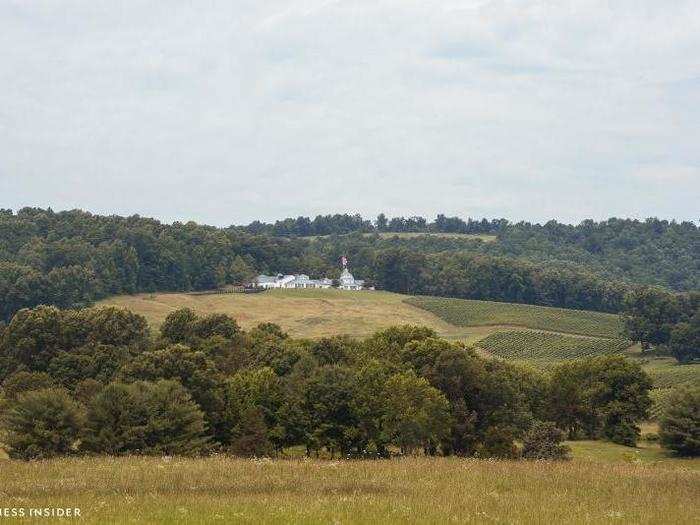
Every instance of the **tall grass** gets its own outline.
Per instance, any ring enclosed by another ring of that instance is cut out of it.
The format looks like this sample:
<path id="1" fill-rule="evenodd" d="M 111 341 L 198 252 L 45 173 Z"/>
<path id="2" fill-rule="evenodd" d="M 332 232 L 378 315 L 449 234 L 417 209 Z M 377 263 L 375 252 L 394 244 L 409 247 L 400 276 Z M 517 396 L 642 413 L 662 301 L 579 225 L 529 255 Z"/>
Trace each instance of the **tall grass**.
<path id="1" fill-rule="evenodd" d="M 490 523 L 596 523 L 616 521 L 630 523 L 692 523 L 700 513 L 700 471 L 688 469 L 620 463 L 604 465 L 591 461 L 575 461 L 563 463 L 469 460 L 454 458 L 411 458 L 387 461 L 356 461 L 248 460 L 225 458 L 186 459 L 134 458 L 86 458 L 33 462 L 0 462 L 0 490 L 4 507 L 61 506 L 80 507 L 84 522 L 91 523 Z"/>

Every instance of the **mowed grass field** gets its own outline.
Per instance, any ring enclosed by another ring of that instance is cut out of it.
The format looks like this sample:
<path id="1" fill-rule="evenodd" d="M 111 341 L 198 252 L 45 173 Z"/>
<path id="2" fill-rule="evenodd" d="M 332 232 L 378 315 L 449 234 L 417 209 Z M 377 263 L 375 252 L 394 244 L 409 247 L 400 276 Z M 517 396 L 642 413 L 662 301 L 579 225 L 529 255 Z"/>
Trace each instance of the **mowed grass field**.
<path id="1" fill-rule="evenodd" d="M 515 461 L 493 461 L 455 458 L 410 458 L 381 461 L 250 460 L 221 457 L 197 459 L 171 458 L 82 458 L 32 462 L 0 462 L 0 489 L 3 507 L 79 507 L 83 523 L 302 523 L 307 524 L 464 523 L 696 523 L 700 510 L 700 473 L 695 462 L 610 459 L 616 451 L 594 452 L 587 458 L 562 463 Z"/>
<path id="2" fill-rule="evenodd" d="M 402 239 L 406 239 L 430 237 L 467 240 L 480 240 L 486 242 L 494 242 L 498 239 L 496 235 L 484 234 L 465 234 L 459 233 L 437 232 L 428 233 L 414 232 L 380 232 L 375 235 L 377 235 L 382 238 L 390 238 L 397 237 Z M 368 237 L 376 233 L 368 233 Z"/>

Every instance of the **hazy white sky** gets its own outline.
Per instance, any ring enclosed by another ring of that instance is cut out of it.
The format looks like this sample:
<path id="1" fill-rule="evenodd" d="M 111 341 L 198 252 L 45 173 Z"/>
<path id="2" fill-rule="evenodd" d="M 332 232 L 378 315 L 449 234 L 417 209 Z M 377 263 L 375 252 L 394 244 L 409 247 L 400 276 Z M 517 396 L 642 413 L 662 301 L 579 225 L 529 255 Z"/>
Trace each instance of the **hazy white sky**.
<path id="1" fill-rule="evenodd" d="M 371 217 L 379 213 L 433 216 L 437 213 L 533 220 L 660 216 L 697 220 L 700 216 L 700 8 L 699 0 L 418 0 L 209 0 L 0 0 L 0 207 L 45 206 L 61 209 L 77 207 L 100 213 L 139 214 L 169 220 L 190 219 L 218 225 L 333 212 L 358 212 Z"/>

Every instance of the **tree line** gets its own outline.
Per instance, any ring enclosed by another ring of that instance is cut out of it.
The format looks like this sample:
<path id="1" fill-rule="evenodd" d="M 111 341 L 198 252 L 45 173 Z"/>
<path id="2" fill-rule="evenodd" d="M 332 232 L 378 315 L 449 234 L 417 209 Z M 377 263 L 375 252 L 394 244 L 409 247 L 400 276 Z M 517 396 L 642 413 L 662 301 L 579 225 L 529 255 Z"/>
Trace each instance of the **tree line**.
<path id="1" fill-rule="evenodd" d="M 606 439 L 633 446 L 640 435 L 638 423 L 647 416 L 651 381 L 639 365 L 621 357 L 602 357 L 561 364 L 547 374 L 497 360 L 487 360 L 463 344 L 446 341 L 427 328 L 411 326 L 392 327 L 360 341 L 341 336 L 312 340 L 292 339 L 276 324 L 266 323 L 244 332 L 232 318 L 219 314 L 200 316 L 185 308 L 170 313 L 157 334 L 150 334 L 144 317 L 116 308 L 65 310 L 44 306 L 19 311 L 0 334 L 0 365 L 2 440 L 12 457 L 28 459 L 80 453 L 105 454 L 206 454 L 216 452 L 245 456 L 275 456 L 294 446 L 309 454 L 336 457 L 381 457 L 414 453 L 492 457 L 566 458 L 567 452 L 561 441 L 566 438 Z"/>
<path id="2" fill-rule="evenodd" d="M 307 217 L 289 218 L 268 224 L 257 221 L 241 228 L 246 231 L 281 236 L 314 236 L 343 235 L 355 232 L 367 234 L 394 232 L 485 234 L 497 235 L 497 242 L 477 243 L 469 239 L 412 239 L 402 244 L 413 246 L 417 241 L 424 249 L 441 250 L 463 250 L 497 256 L 523 259 L 538 263 L 569 263 L 605 278 L 633 283 L 661 286 L 676 291 L 690 291 L 700 289 L 700 230 L 692 221 L 678 222 L 652 218 L 641 220 L 612 218 L 601 222 L 586 220 L 577 225 L 565 224 L 552 220 L 542 225 L 525 222 L 512 223 L 505 219 L 463 219 L 439 214 L 432 222 L 423 217 L 394 217 L 390 219 L 381 213 L 373 222 L 358 215 L 336 215 L 317 216 L 314 220 Z"/>
<path id="3" fill-rule="evenodd" d="M 686 294 L 673 294 L 657 288 L 649 287 L 642 287 L 625 296 L 624 317 L 625 331 L 628 338 L 641 344 L 644 352 L 652 349 L 671 353 L 681 364 L 700 360 L 700 292 L 693 292 Z"/>
<path id="4" fill-rule="evenodd" d="M 458 217 L 448 217 L 443 214 L 438 214 L 435 220 L 431 222 L 424 217 L 416 216 L 405 217 L 401 216 L 389 218 L 382 212 L 374 221 L 365 219 L 359 214 L 348 214 L 318 215 L 314 218 L 303 216 L 278 220 L 273 223 L 266 223 L 256 220 L 241 228 L 251 233 L 258 234 L 263 233 L 278 236 L 315 236 L 340 235 L 356 232 L 370 233 L 375 232 L 383 232 L 400 233 L 404 232 L 421 233 L 432 233 L 436 232 L 470 234 L 490 234 L 497 233 L 505 228 L 509 224 L 506 219 L 475 219 L 469 218 L 465 220 Z"/>
<path id="5" fill-rule="evenodd" d="M 642 259 L 629 258 L 624 267 L 653 273 L 657 267 L 674 267 L 680 284 L 696 277 L 699 257 L 686 261 L 698 232 L 694 225 L 658 222 L 610 221 L 577 228 L 553 224 L 529 226 L 537 235 L 516 240 L 520 225 L 508 225 L 500 221 L 498 242 L 485 242 L 471 238 L 390 238 L 358 232 L 319 238 L 289 237 L 250 232 L 240 227 L 220 228 L 177 222 L 170 225 L 142 217 L 99 216 L 77 210 L 57 213 L 50 210 L 27 208 L 18 211 L 0 210 L 0 318 L 6 321 L 21 308 L 49 304 L 64 308 L 86 306 L 96 299 L 115 294 L 143 292 L 206 290 L 250 281 L 258 273 L 306 273 L 314 277 L 338 278 L 340 256 L 348 256 L 354 274 L 379 288 L 394 292 L 502 301 L 614 312 L 623 310 L 625 298 L 639 283 L 597 262 L 609 248 L 587 250 L 570 247 L 585 242 L 591 236 L 575 234 L 582 228 L 602 238 L 595 246 L 618 245 L 621 235 L 639 234 L 618 248 L 650 253 Z M 620 231 L 607 237 L 601 232 Z"/>

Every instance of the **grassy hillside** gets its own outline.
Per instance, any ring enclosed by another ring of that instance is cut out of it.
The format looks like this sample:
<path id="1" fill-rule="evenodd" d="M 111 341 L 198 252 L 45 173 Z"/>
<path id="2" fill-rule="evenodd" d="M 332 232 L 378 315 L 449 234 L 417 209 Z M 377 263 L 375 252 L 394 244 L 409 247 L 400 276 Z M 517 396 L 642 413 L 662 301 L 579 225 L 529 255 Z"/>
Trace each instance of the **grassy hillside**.
<path id="1" fill-rule="evenodd" d="M 466 234 L 458 233 L 436 232 L 427 233 L 415 232 L 380 232 L 375 234 L 378 235 L 382 238 L 391 238 L 396 237 L 404 239 L 427 237 L 433 237 L 454 239 L 473 240 L 481 240 L 485 242 L 493 242 L 497 240 L 497 235 L 481 234 Z M 366 235 L 375 235 L 373 232 Z"/>
<path id="2" fill-rule="evenodd" d="M 293 336 L 314 338 L 342 334 L 360 337 L 369 335 L 378 330 L 398 324 L 413 324 L 429 326 L 445 337 L 470 341 L 476 341 L 498 329 L 497 327 L 460 327 L 452 325 L 429 312 L 404 302 L 405 296 L 387 292 L 372 291 L 352 292 L 333 290 L 273 290 L 259 294 L 228 294 L 194 295 L 179 293 L 142 294 L 131 296 L 112 297 L 99 303 L 121 306 L 145 316 L 151 325 L 157 329 L 171 310 L 187 306 L 200 313 L 225 313 L 234 317 L 245 328 L 250 328 L 262 322 L 274 322 L 280 325 Z"/>
<path id="3" fill-rule="evenodd" d="M 248 460 L 219 457 L 199 459 L 170 458 L 87 458 L 29 462 L 2 461 L 0 475 L 4 507 L 79 506 L 84 523 L 347 523 L 595 523 L 615 521 L 626 523 L 692 523 L 700 513 L 700 473 L 695 462 L 676 460 L 646 464 L 650 459 L 643 455 L 639 461 L 625 459 L 615 445 L 600 453 L 583 443 L 578 449 L 587 449 L 590 458 L 562 463 L 467 460 L 456 458 L 410 458 L 385 461 Z"/>
<path id="4" fill-rule="evenodd" d="M 619 316 L 605 313 L 496 302 L 428 297 L 410 297 L 406 302 L 411 305 L 427 310 L 449 323 L 457 326 L 502 325 L 520 326 L 528 328 L 599 337 L 619 338 L 622 328 Z"/>
<path id="5" fill-rule="evenodd" d="M 274 290 L 259 294 L 226 294 L 194 295 L 182 293 L 162 293 L 112 297 L 99 303 L 125 307 L 145 316 L 152 326 L 159 327 L 169 312 L 181 307 L 189 307 L 201 313 L 226 313 L 234 316 L 245 329 L 262 322 L 276 322 L 296 337 L 318 337 L 343 333 L 355 336 L 364 336 L 386 327 L 398 324 L 417 324 L 429 326 L 445 337 L 476 341 L 494 332 L 508 328 L 519 327 L 566 333 L 615 338 L 619 333 L 619 321 L 617 315 L 515 304 L 422 297 L 409 297 L 395 293 L 375 291 L 351 292 L 335 290 Z"/>

